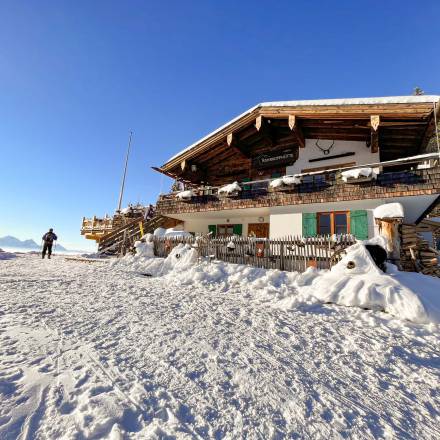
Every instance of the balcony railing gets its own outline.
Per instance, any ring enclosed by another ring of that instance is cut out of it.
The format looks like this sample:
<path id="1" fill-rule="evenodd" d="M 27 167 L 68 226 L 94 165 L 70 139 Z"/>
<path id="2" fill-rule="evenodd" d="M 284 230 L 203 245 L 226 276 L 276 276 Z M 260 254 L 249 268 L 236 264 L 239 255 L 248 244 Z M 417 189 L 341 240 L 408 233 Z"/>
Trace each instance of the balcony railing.
<path id="1" fill-rule="evenodd" d="M 268 179 L 238 183 L 239 189 L 227 193 L 218 190 L 224 187 L 201 186 L 192 188 L 183 193 L 176 192 L 160 195 L 157 206 L 158 212 L 165 215 L 171 213 L 229 209 L 309 203 L 316 203 L 362 199 L 394 197 L 413 195 L 431 194 L 440 191 L 440 167 L 438 154 L 428 154 L 390 161 L 374 163 L 325 171 L 298 174 L 291 179 L 285 179 L 292 184 L 274 184 L 277 179 Z M 353 173 L 352 170 L 370 169 L 372 173 Z"/>
<path id="2" fill-rule="evenodd" d="M 113 218 L 111 217 L 98 218 L 95 216 L 92 218 L 87 218 L 83 217 L 81 229 L 81 234 L 107 233 L 112 230 L 113 226 Z"/>

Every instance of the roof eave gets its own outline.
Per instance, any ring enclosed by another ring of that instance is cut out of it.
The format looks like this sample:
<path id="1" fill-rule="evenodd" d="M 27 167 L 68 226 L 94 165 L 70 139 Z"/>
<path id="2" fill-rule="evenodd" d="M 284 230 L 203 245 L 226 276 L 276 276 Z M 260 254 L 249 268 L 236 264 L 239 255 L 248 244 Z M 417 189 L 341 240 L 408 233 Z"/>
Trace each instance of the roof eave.
<path id="1" fill-rule="evenodd" d="M 422 95 L 420 96 L 393 97 L 375 98 L 357 98 L 339 99 L 317 100 L 287 101 L 264 102 L 256 105 L 247 110 L 189 146 L 171 158 L 160 167 L 164 171 L 169 171 L 184 160 L 190 159 L 205 147 L 226 136 L 229 132 L 235 130 L 250 121 L 246 120 L 252 116 L 257 116 L 263 108 L 274 107 L 289 109 L 292 108 L 298 108 L 311 106 L 316 107 L 343 106 L 349 109 L 355 106 L 370 106 L 385 105 L 437 103 L 440 108 L 440 96 L 436 95 Z"/>

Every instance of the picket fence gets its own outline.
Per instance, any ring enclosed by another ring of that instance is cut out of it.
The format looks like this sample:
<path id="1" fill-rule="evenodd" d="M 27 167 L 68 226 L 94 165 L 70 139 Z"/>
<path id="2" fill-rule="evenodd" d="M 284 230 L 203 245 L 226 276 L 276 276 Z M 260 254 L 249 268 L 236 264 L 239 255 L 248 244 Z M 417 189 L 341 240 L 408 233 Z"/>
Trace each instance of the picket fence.
<path id="1" fill-rule="evenodd" d="M 356 239 L 350 235 L 341 235 L 339 236 L 317 236 L 305 238 L 298 236 L 287 237 L 280 239 L 264 239 L 236 236 L 212 238 L 208 237 L 175 237 L 171 238 L 159 237 L 154 237 L 154 254 L 159 257 L 167 257 L 174 247 L 180 244 L 186 244 L 197 250 L 200 259 L 219 260 L 231 263 L 244 264 L 262 268 L 303 272 L 309 267 L 315 267 L 319 269 L 328 269 L 335 264 L 342 258 L 343 250 L 355 243 Z"/>

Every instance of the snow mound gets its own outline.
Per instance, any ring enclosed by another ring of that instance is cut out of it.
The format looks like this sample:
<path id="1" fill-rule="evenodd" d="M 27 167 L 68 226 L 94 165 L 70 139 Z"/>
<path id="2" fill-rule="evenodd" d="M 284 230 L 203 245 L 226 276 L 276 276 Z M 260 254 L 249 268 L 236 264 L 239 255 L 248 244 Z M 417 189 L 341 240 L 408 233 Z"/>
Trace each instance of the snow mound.
<path id="1" fill-rule="evenodd" d="M 323 303 L 330 303 L 384 311 L 394 316 L 417 323 L 426 324 L 431 322 L 440 323 L 440 280 L 413 273 L 399 272 L 395 266 L 387 264 L 388 274 L 383 273 L 375 264 L 364 243 L 359 242 L 347 249 L 346 256 L 329 271 L 309 271 L 299 277 L 297 284 L 300 285 L 298 297 L 291 299 L 291 305 L 295 305 L 301 300 L 305 301 L 312 297 Z M 289 309 L 289 300 L 285 304 Z"/>
<path id="2" fill-rule="evenodd" d="M 236 288 L 243 294 L 253 293 L 271 300 L 276 300 L 276 307 L 283 309 L 291 309 L 305 303 L 331 303 L 347 306 L 383 311 L 401 319 L 421 324 L 440 323 L 440 280 L 415 273 L 399 272 L 395 266 L 387 264 L 387 273 L 382 272 L 375 264 L 365 245 L 372 242 L 359 242 L 346 250 L 346 255 L 330 270 L 318 270 L 312 267 L 300 274 L 259 268 L 217 261 L 211 262 L 204 260 L 199 261 L 197 249 L 187 244 L 180 244 L 174 248 L 166 259 L 150 258 L 151 252 L 143 251 L 137 256 L 127 256 L 119 263 L 131 265 L 131 268 L 153 276 L 166 276 L 172 284 L 183 285 L 207 286 L 214 284 L 219 285 L 224 292 Z"/>
<path id="3" fill-rule="evenodd" d="M 194 194 L 192 190 L 185 190 L 187 191 L 182 191 L 176 194 L 176 198 L 180 199 L 181 200 L 187 200 L 192 198 Z"/>
<path id="4" fill-rule="evenodd" d="M 226 194 L 228 195 L 238 191 L 241 191 L 241 188 L 237 181 L 233 183 L 229 184 L 222 187 L 218 190 L 218 194 L 223 195 L 221 194 Z"/>
<path id="5" fill-rule="evenodd" d="M 149 241 L 143 242 L 139 241 L 135 241 L 134 246 L 136 251 L 136 255 L 147 258 L 153 258 L 154 256 L 154 246 L 153 242 Z"/>
<path id="6" fill-rule="evenodd" d="M 377 169 L 374 169 L 370 167 L 363 167 L 365 168 L 360 168 L 343 171 L 341 174 L 343 182 L 347 182 L 350 178 L 354 179 L 358 179 L 360 177 L 371 177 L 375 179 L 377 177 L 378 171 Z"/>
<path id="7" fill-rule="evenodd" d="M 389 203 L 381 205 L 375 208 L 373 212 L 375 218 L 383 219 L 390 218 L 404 218 L 404 210 L 403 206 L 399 203 L 395 202 L 396 203 Z"/>
<path id="8" fill-rule="evenodd" d="M 280 178 L 274 179 L 276 180 L 271 181 L 270 186 L 274 188 L 276 188 L 285 185 L 289 185 L 300 184 L 301 182 L 301 177 L 297 175 L 287 175 Z"/>

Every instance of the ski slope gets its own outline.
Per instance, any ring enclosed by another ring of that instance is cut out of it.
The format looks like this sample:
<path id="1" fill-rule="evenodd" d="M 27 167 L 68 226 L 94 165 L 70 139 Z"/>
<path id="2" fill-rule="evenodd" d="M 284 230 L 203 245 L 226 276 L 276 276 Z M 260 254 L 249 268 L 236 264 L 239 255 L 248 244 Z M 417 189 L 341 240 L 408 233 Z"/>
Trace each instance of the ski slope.
<path id="1" fill-rule="evenodd" d="M 56 256 L 49 262 L 30 254 L 0 261 L 0 439 L 80 439 L 247 438 L 251 439 L 312 438 L 316 439 L 363 438 L 440 439 L 440 330 L 437 324 L 420 325 L 401 320 L 388 314 L 354 307 L 304 302 L 285 310 L 269 295 L 261 293 L 256 284 L 182 283 L 179 277 L 168 276 L 144 277 L 135 265 L 104 262 L 79 263 Z"/>

